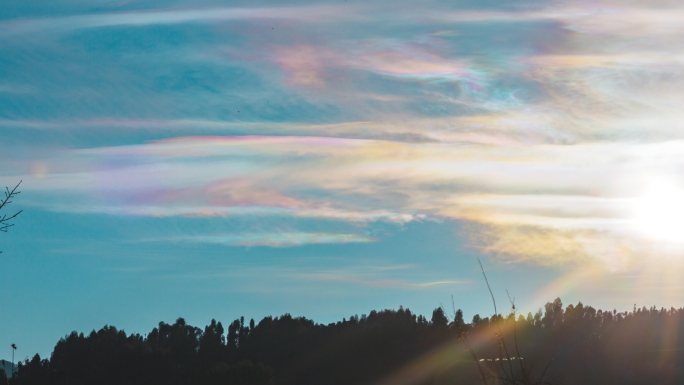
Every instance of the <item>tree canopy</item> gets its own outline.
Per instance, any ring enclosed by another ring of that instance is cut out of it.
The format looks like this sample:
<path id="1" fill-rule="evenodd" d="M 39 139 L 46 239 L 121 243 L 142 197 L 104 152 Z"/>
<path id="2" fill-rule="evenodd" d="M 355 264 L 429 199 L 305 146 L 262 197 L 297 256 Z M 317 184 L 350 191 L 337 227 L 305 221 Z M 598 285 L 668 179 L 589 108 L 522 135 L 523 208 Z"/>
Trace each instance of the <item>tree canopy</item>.
<path id="1" fill-rule="evenodd" d="M 73 332 L 58 341 L 49 360 L 37 355 L 20 363 L 13 385 L 72 384 L 236 384 L 299 384 L 373 384 L 396 383 L 400 377 L 405 384 L 477 384 L 478 378 L 475 361 L 466 354 L 459 336 L 467 332 L 479 363 L 487 370 L 495 370 L 506 358 L 495 338 L 497 320 L 508 342 L 520 350 L 513 357 L 543 366 L 553 360 L 550 370 L 564 379 L 566 384 L 660 384 L 684 382 L 684 309 L 635 308 L 630 312 L 604 311 L 580 304 L 564 306 L 557 298 L 535 314 L 481 317 L 475 314 L 471 323 L 464 323 L 462 311 L 454 310 L 450 316 L 441 307 L 434 310 L 430 320 L 407 309 L 372 311 L 361 316 L 354 315 L 336 323 L 320 324 L 306 318 L 286 315 L 247 321 L 242 317 L 225 326 L 214 319 L 202 329 L 188 324 L 182 317 L 171 324 L 161 322 L 146 335 L 128 334 L 110 325 L 88 334 Z M 519 344 L 512 344 L 515 336 Z"/>

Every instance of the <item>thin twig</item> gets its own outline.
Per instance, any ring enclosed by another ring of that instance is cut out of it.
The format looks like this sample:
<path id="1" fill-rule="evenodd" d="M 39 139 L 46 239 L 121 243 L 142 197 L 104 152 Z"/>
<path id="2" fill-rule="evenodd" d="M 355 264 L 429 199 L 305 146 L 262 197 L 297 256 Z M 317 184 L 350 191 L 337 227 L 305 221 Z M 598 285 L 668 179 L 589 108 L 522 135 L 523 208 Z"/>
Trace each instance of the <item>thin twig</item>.
<path id="1" fill-rule="evenodd" d="M 517 336 L 517 321 L 515 318 L 516 312 L 516 308 L 513 297 L 512 299 L 508 290 L 506 290 L 507 295 L 511 304 L 512 309 L 514 317 L 513 323 L 514 327 L 514 344 L 516 351 L 517 356 L 519 357 L 521 356 L 518 343 Z M 520 366 L 521 372 L 527 382 L 529 382 L 529 379 L 523 365 L 522 361 L 518 360 Z"/>
<path id="2" fill-rule="evenodd" d="M 22 182 L 21 180 L 11 191 L 6 187 L 4 193 L 5 197 L 0 199 L 0 210 L 4 208 L 8 205 L 12 203 L 12 198 L 21 193 L 17 190 Z M 10 222 L 20 214 L 24 211 L 21 210 L 11 215 L 4 214 L 0 216 L 0 232 L 8 232 L 9 228 L 15 225 Z M 0 255 L 2 252 L 0 250 Z"/>
<path id="3" fill-rule="evenodd" d="M 505 352 L 507 357 L 512 377 L 513 373 L 513 367 L 510 361 L 510 355 L 508 352 L 503 335 L 503 332 L 500 325 L 495 298 L 493 292 L 489 283 L 482 264 L 480 259 L 478 257 L 478 262 L 480 266 L 486 284 L 491 296 L 493 303 L 495 312 L 494 316 L 496 320 L 496 324 L 499 331 L 499 335 L 500 341 Z"/>
<path id="4" fill-rule="evenodd" d="M 503 384 L 524 385 L 555 385 L 563 383 L 560 378 L 547 378 L 547 373 L 553 361 L 551 360 L 537 380 L 532 380 L 531 377 L 532 370 L 531 366 L 525 365 L 522 361 L 517 338 L 517 321 L 516 319 L 517 311 L 514 300 L 507 289 L 507 295 L 512 307 L 514 338 L 514 345 L 519 361 L 521 378 L 514 372 L 510 354 L 509 354 L 501 326 L 497 307 L 494 295 L 480 259 L 478 258 L 479 264 L 493 303 L 495 312 L 494 317 L 498 331 L 499 347 L 500 355 L 505 355 L 508 362 L 510 373 L 506 371 L 503 362 L 499 362 L 503 376 L 493 376 L 494 379 Z"/>
<path id="5" fill-rule="evenodd" d="M 480 259 L 478 257 L 478 262 L 480 266 L 482 274 L 484 278 L 489 291 L 491 296 L 495 312 L 494 313 L 495 315 L 498 314 L 497 309 L 495 298 L 492 291 L 486 275 L 482 264 Z"/>

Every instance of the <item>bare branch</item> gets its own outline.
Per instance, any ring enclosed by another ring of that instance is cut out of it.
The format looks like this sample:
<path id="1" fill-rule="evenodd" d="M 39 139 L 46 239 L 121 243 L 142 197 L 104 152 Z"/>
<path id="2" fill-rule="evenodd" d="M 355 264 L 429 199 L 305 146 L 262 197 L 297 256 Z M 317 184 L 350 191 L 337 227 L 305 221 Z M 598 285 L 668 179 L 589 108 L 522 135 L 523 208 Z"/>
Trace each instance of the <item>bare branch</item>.
<path id="1" fill-rule="evenodd" d="M 22 182 L 21 180 L 11 191 L 7 186 L 4 192 L 4 198 L 0 198 L 0 210 L 12 203 L 12 199 L 21 193 L 17 190 Z M 0 232 L 8 232 L 9 228 L 15 225 L 11 221 L 24 211 L 22 210 L 10 215 L 6 214 L 0 215 Z"/>
<path id="2" fill-rule="evenodd" d="M 478 261 L 483 276 L 491 297 L 495 312 L 493 317 L 498 331 L 496 334 L 499 344 L 499 350 L 502 358 L 499 362 L 500 370 L 501 375 L 492 376 L 492 379 L 502 384 L 525 385 L 557 385 L 563 382 L 558 378 L 548 378 L 547 373 L 552 361 L 548 364 L 537 380 L 532 380 L 532 366 L 523 363 L 519 348 L 517 334 L 517 327 L 515 299 L 511 297 L 507 289 L 507 295 L 511 305 L 513 320 L 514 348 L 517 355 L 520 368 L 519 374 L 514 370 L 511 357 L 508 351 L 500 321 L 495 298 L 482 264 L 478 257 Z M 502 361 L 508 361 L 508 372 Z M 483 383 L 487 383 L 483 376 Z M 467 344 L 468 350 L 472 349 Z"/>
<path id="3" fill-rule="evenodd" d="M 480 259 L 478 257 L 478 262 L 480 266 L 481 270 L 483 276 L 488 289 L 491 296 L 494 308 L 494 313 L 495 317 L 498 314 L 497 309 L 496 301 L 486 275 L 482 264 Z"/>
<path id="4" fill-rule="evenodd" d="M 482 264 L 480 259 L 478 257 L 478 262 L 480 266 L 485 282 L 490 293 L 492 299 L 495 312 L 494 316 L 495 318 L 495 322 L 497 326 L 499 333 L 499 337 L 501 346 L 502 346 L 508 360 L 509 368 L 510 366 L 511 376 L 513 373 L 513 369 L 512 365 L 510 361 L 510 355 L 507 348 L 505 341 L 503 337 L 503 332 L 499 320 L 495 298 L 493 292 L 489 283 Z"/>
<path id="5" fill-rule="evenodd" d="M 517 356 L 520 357 L 521 355 L 519 349 L 518 341 L 517 336 L 517 321 L 515 318 L 516 311 L 515 300 L 513 297 L 512 299 L 508 290 L 506 290 L 507 295 L 511 304 L 512 309 L 514 317 L 513 325 L 514 329 L 514 348 L 515 346 Z M 525 379 L 525 380 L 529 382 L 529 379 L 526 372 L 523 364 L 521 360 L 517 360 L 520 366 L 521 372 Z"/>

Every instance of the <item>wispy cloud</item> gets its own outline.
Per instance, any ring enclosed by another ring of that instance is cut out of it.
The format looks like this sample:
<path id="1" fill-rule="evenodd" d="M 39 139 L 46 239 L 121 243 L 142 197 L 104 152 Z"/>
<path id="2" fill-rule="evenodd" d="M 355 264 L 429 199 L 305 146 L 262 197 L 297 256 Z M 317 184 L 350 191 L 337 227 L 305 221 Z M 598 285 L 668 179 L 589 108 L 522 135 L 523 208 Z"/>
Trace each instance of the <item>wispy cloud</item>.
<path id="1" fill-rule="evenodd" d="M 265 20 L 276 20 L 319 21 L 326 18 L 337 18 L 344 10 L 337 6 L 290 6 L 266 8 L 234 7 L 209 8 L 205 9 L 188 8 L 184 9 L 157 9 L 137 11 L 114 12 L 101 14 L 79 15 L 6 21 L 0 24 L 0 35 L 11 35 L 41 32 L 61 32 L 84 28 L 95 28 L 119 26 L 140 26 L 160 24 L 172 24 L 202 22 L 216 23 L 221 21 L 258 19 Z M 350 7 L 345 7 L 347 11 Z"/>
<path id="2" fill-rule="evenodd" d="M 277 232 L 275 233 L 254 233 L 232 234 L 205 236 L 188 236 L 165 239 L 162 241 L 221 244 L 232 246 L 249 246 L 286 247 L 317 244 L 367 243 L 375 240 L 367 236 L 355 234 L 308 233 L 306 232 Z"/>
<path id="3" fill-rule="evenodd" d="M 168 217 L 183 216 L 239 216 L 305 218 L 368 226 L 380 221 L 401 224 L 429 218 L 446 218 L 466 222 L 465 238 L 479 250 L 515 262 L 554 264 L 591 259 L 616 269 L 643 254 L 643 258 L 664 252 L 637 225 L 639 200 L 648 186 L 661 178 L 682 184 L 684 133 L 681 126 L 684 78 L 684 52 L 680 46 L 684 8 L 677 4 L 606 1 L 593 3 L 565 1 L 545 4 L 520 3 L 513 8 L 478 9 L 472 6 L 387 7 L 377 4 L 284 6 L 275 8 L 156 9 L 41 19 L 29 18 L 0 21 L 0 39 L 31 42 L 30 37 L 114 27 L 146 35 L 149 26 L 207 27 L 202 33 L 212 36 L 203 47 L 185 43 L 181 61 L 174 45 L 136 51 L 134 57 L 154 69 L 170 60 L 177 66 L 150 82 L 119 70 L 136 66 L 125 61 L 108 68 L 111 57 L 127 57 L 123 48 L 89 47 L 91 35 L 72 37 L 68 52 L 90 52 L 103 60 L 101 99 L 88 101 L 91 110 L 64 110 L 81 106 L 82 89 L 58 93 L 67 103 L 54 118 L 16 119 L 3 115 L 0 126 L 17 134 L 6 142 L 8 147 L 39 131 L 44 138 L 58 133 L 63 147 L 44 145 L 28 160 L 14 160 L 12 170 L 1 175 L 27 179 L 26 189 L 52 195 L 32 203 L 58 211 Z M 295 232 L 269 236 L 274 245 L 337 242 L 367 242 L 372 238 L 347 238 L 337 231 Z M 127 100 L 139 100 L 145 111 L 123 110 L 108 100 L 135 89 Z M 42 60 L 20 51 L 13 66 L 35 65 Z M 112 135 L 111 143 L 86 144 L 93 131 Z M 33 111 L 20 94 L 7 111 Z M 12 85 L 5 90 L 40 89 L 53 83 Z M 230 82 L 214 84 L 230 68 Z M 110 112 L 97 118 L 91 107 Z M 244 31 L 227 22 L 241 20 Z M 243 241 L 225 237 L 225 245 Z M 129 87 L 114 86 L 135 78 Z M 70 81 L 52 88 L 69 88 Z"/>
<path id="4" fill-rule="evenodd" d="M 335 282 L 377 288 L 393 288 L 416 289 L 428 288 L 438 286 L 462 285 L 472 283 L 468 280 L 439 280 L 423 282 L 413 282 L 409 281 L 404 278 L 391 278 L 387 273 L 396 273 L 406 270 L 407 266 L 393 266 L 381 267 L 366 266 L 362 267 L 339 269 L 327 271 L 305 272 L 294 273 L 293 278 L 316 281 Z"/>
<path id="5" fill-rule="evenodd" d="M 31 190 L 53 190 L 60 185 L 64 194 L 91 197 L 85 200 L 52 205 L 53 209 L 81 212 L 160 216 L 262 215 L 330 219 L 353 222 L 387 221 L 401 223 L 432 217 L 452 218 L 481 224 L 494 231 L 479 230 L 473 239 L 484 251 L 511 256 L 515 259 L 553 263 L 587 255 L 615 256 L 628 248 L 623 240 L 641 236 L 635 226 L 636 205 L 645 185 L 666 165 L 684 164 L 682 141 L 649 144 L 617 143 L 574 145 L 528 145 L 494 146 L 487 144 L 409 144 L 383 141 L 297 137 L 192 137 L 152 142 L 148 144 L 72 151 L 69 156 L 102 166 L 74 173 L 46 174 L 40 179 L 27 177 Z M 307 243 L 366 241 L 371 239 L 298 233 L 275 238 L 272 245 Z M 253 241 L 224 238 L 226 244 L 263 242 L 258 236 Z M 219 242 L 222 238 L 195 238 Z"/>
<path id="6" fill-rule="evenodd" d="M 348 275 L 332 273 L 316 273 L 314 274 L 301 274 L 297 275 L 297 278 L 320 281 L 333 282 L 339 282 L 377 288 L 416 288 L 414 289 L 426 288 L 445 285 L 458 285 L 469 284 L 471 281 L 457 281 L 453 280 L 415 283 L 402 280 L 382 279 L 378 279 L 366 278 L 353 275 Z"/>

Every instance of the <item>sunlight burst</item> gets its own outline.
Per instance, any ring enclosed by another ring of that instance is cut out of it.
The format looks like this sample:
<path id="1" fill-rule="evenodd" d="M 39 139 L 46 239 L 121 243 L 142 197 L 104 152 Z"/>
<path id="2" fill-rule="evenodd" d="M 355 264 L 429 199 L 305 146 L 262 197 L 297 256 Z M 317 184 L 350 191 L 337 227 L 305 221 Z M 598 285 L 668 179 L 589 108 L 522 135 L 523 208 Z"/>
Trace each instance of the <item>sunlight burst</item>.
<path id="1" fill-rule="evenodd" d="M 646 194 L 642 197 L 637 199 L 636 204 L 636 210 L 637 228 L 652 239 L 671 242 L 684 243 L 684 191 L 674 184 L 665 182 L 659 182 L 651 185 Z"/>

